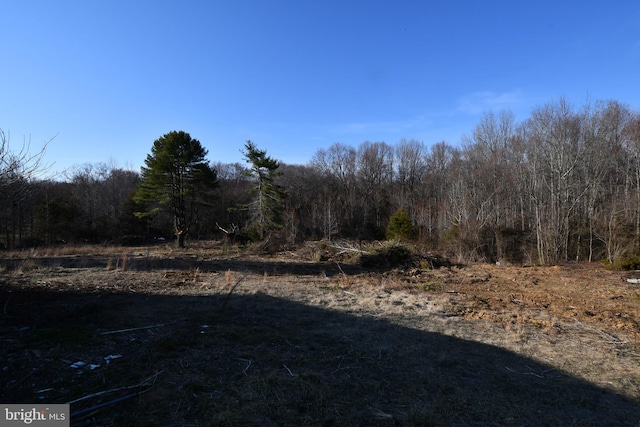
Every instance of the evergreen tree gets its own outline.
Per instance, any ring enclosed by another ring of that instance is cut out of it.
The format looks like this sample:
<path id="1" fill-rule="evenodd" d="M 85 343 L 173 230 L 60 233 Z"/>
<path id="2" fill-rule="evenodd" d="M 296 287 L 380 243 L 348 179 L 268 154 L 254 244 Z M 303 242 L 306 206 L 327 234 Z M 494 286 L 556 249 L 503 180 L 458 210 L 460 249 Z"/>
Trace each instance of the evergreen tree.
<path id="1" fill-rule="evenodd" d="M 206 160 L 207 150 L 203 148 L 199 141 L 183 131 L 172 131 L 155 140 L 151 152 L 145 160 L 146 167 L 141 168 L 141 183 L 135 197 L 137 203 L 145 203 L 149 208 L 144 212 L 139 212 L 138 216 L 152 215 L 161 210 L 168 210 L 174 216 L 174 231 L 177 238 L 179 247 L 184 247 L 187 234 L 200 206 L 211 204 L 213 196 L 212 192 L 217 186 L 217 173 Z"/>
<path id="2" fill-rule="evenodd" d="M 254 182 L 250 189 L 252 200 L 247 207 L 250 214 L 250 230 L 256 234 L 259 239 L 263 239 L 268 233 L 282 228 L 283 224 L 282 217 L 286 192 L 275 181 L 281 174 L 278 170 L 280 163 L 267 155 L 265 150 L 259 150 L 252 141 L 247 141 L 243 153 L 247 162 L 251 167 L 245 172 Z"/>
<path id="3" fill-rule="evenodd" d="M 410 240 L 415 238 L 417 234 L 416 229 L 411 220 L 408 213 L 404 208 L 400 208 L 390 219 L 387 229 L 386 235 L 388 239 L 406 239 Z"/>

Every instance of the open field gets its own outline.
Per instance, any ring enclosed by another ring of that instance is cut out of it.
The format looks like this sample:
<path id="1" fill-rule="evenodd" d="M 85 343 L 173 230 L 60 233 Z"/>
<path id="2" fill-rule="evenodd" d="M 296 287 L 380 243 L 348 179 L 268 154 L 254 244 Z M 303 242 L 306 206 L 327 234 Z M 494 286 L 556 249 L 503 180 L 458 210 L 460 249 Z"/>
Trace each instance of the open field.
<path id="1" fill-rule="evenodd" d="M 268 256 L 212 243 L 195 244 L 182 252 L 166 246 L 138 248 L 93 247 L 5 254 L 0 275 L 0 401 L 20 403 L 72 403 L 73 426 L 230 426 L 309 425 L 318 426 L 467 425 L 560 426 L 640 425 L 640 286 L 625 282 L 628 273 L 608 271 L 599 263 L 549 267 L 474 265 L 429 268 L 428 262 L 402 268 L 363 268 L 350 253 L 339 255 L 320 245 Z"/>

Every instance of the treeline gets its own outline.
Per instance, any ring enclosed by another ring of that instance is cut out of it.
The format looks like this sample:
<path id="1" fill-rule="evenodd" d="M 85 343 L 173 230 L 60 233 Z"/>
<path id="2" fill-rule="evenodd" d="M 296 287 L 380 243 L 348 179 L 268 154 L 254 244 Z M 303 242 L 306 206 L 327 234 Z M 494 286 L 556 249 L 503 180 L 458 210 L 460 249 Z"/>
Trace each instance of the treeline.
<path id="1" fill-rule="evenodd" d="M 317 151 L 307 165 L 280 165 L 276 183 L 286 192 L 278 237 L 292 243 L 312 239 L 349 238 L 363 240 L 384 240 L 390 219 L 402 208 L 407 212 L 415 230 L 414 239 L 430 249 L 442 251 L 459 260 L 496 261 L 548 264 L 577 260 L 617 259 L 640 251 L 640 114 L 615 101 L 597 102 L 575 108 L 562 98 L 535 108 L 527 119 L 517 124 L 512 112 L 486 113 L 469 135 L 464 136 L 458 146 L 442 142 L 430 145 L 414 140 L 402 140 L 393 146 L 384 142 L 365 142 L 356 148 L 339 143 Z M 172 237 L 172 217 L 162 213 L 144 220 L 133 214 L 139 209 L 134 198 L 140 179 L 139 173 L 105 165 L 90 165 L 74 169 L 63 182 L 11 177 L 1 171 L 3 203 L 0 207 L 1 242 L 5 249 L 60 242 L 125 242 Z M 225 228 L 236 224 L 241 230 L 248 220 L 247 212 L 236 207 L 251 203 L 251 184 L 245 163 L 213 164 L 219 182 L 215 205 L 198 211 L 190 239 L 219 237 L 218 224 Z"/>

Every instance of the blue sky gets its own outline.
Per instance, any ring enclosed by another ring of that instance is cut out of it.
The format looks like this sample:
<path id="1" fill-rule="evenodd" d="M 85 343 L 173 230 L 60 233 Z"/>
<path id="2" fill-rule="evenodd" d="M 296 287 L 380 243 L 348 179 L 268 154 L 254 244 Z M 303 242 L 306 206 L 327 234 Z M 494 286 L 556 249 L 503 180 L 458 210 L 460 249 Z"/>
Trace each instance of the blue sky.
<path id="1" fill-rule="evenodd" d="M 30 139 L 33 151 L 55 135 L 44 156 L 53 173 L 83 163 L 112 162 L 121 167 L 139 170 L 155 139 L 172 130 L 186 130 L 209 150 L 209 161 L 242 162 L 241 149 L 248 138 L 271 155 L 288 163 L 307 163 L 318 149 L 338 142 L 356 146 L 365 141 L 384 141 L 393 145 L 402 138 L 422 140 L 428 146 L 443 140 L 457 145 L 462 135 L 471 133 L 483 112 L 511 109 L 521 121 L 536 107 L 562 96 L 578 107 L 590 100 L 615 99 L 637 110 L 640 106 L 640 5 L 636 0 L 600 2 L 568 1 L 379 1 L 287 0 L 169 1 L 158 0 L 4 1 L 0 31 L 0 128 L 10 135 L 13 148 Z"/>

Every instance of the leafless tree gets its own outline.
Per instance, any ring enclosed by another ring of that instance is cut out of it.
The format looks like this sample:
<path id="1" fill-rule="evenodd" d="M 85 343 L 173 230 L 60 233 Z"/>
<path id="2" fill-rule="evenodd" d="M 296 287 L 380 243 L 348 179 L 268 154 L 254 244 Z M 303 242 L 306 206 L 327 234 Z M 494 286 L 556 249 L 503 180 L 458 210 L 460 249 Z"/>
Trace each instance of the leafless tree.
<path id="1" fill-rule="evenodd" d="M 356 219 L 357 201 L 357 153 L 355 148 L 339 143 L 335 143 L 327 149 L 321 149 L 316 152 L 309 165 L 318 172 L 323 182 L 321 196 L 324 201 L 317 211 L 318 219 L 322 226 L 324 236 L 329 237 L 335 233 L 336 228 L 350 237 L 358 227 Z"/>
<path id="2" fill-rule="evenodd" d="M 624 142 L 625 147 L 628 154 L 629 166 L 627 175 L 625 181 L 626 186 L 630 189 L 628 198 L 632 215 L 634 219 L 634 249 L 636 252 L 640 250 L 640 113 L 636 112 L 628 120 L 623 130 Z"/>
<path id="3" fill-rule="evenodd" d="M 507 256 L 505 242 L 503 242 L 503 231 L 514 228 L 517 208 L 512 195 L 516 187 L 514 180 L 513 166 L 510 162 L 510 143 L 514 140 L 515 128 L 515 116 L 510 111 L 503 111 L 497 116 L 492 112 L 484 114 L 475 129 L 471 138 L 466 139 L 463 153 L 469 171 L 470 181 L 467 186 L 471 190 L 470 198 L 473 208 L 473 230 L 477 233 L 473 238 L 486 257 L 503 259 Z"/>
<path id="4" fill-rule="evenodd" d="M 589 187 L 579 180 L 579 165 L 584 162 L 587 152 L 581 136 L 581 116 L 575 112 L 564 98 L 533 110 L 528 123 L 530 130 L 529 150 L 528 154 L 533 182 L 532 195 L 535 214 L 535 223 L 538 257 L 539 263 L 546 264 L 564 261 L 569 258 L 569 240 L 572 230 L 571 226 L 579 203 Z"/>
<path id="5" fill-rule="evenodd" d="M 422 203 L 416 207 L 416 223 L 421 231 L 421 235 L 426 236 L 430 242 L 436 243 L 454 225 L 453 216 L 448 202 L 449 198 L 449 191 L 453 184 L 452 176 L 457 172 L 460 161 L 460 150 L 442 141 L 431 146 L 429 153 L 425 157 L 426 171 L 420 195 Z"/>
<path id="6" fill-rule="evenodd" d="M 424 144 L 420 141 L 403 139 L 394 147 L 395 159 L 396 179 L 399 191 L 395 192 L 395 203 L 402 207 L 412 208 L 418 202 L 420 193 L 419 190 L 426 173 L 426 163 L 425 158 L 426 152 Z"/>
<path id="7" fill-rule="evenodd" d="M 384 238 L 383 231 L 390 215 L 390 189 L 393 178 L 393 148 L 384 142 L 364 142 L 359 146 L 357 151 L 358 165 L 358 189 L 361 200 L 362 214 L 363 221 L 368 230 L 362 230 L 362 236 L 367 236 Z"/>
<path id="8" fill-rule="evenodd" d="M 43 160 L 47 145 L 51 142 L 53 138 L 43 144 L 42 148 L 34 153 L 31 149 L 30 140 L 25 140 L 17 150 L 13 150 L 10 143 L 10 134 L 0 129 L 0 203 L 3 207 L 0 211 L 0 220 L 2 224 L 5 247 L 15 247 L 22 238 L 25 227 L 22 205 L 30 196 L 29 183 L 38 178 L 39 174 L 46 173 L 47 167 L 43 164 Z"/>

